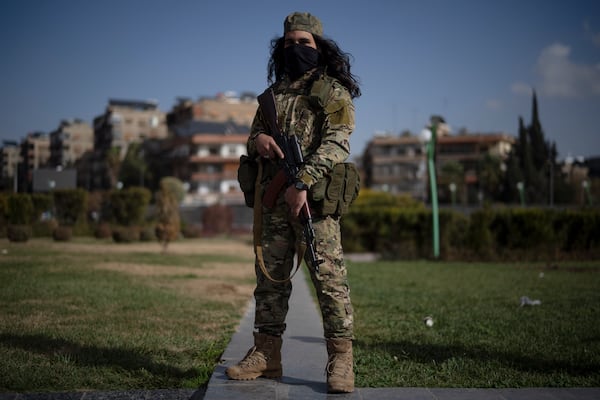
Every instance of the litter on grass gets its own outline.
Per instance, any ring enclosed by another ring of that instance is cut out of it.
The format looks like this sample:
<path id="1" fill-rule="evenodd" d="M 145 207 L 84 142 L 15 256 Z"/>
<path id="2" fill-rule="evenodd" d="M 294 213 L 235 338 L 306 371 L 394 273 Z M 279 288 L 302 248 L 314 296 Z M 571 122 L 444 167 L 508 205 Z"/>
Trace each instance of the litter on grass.
<path id="1" fill-rule="evenodd" d="M 520 305 L 521 307 L 526 306 L 532 306 L 541 305 L 541 301 L 537 299 L 533 300 L 526 296 L 522 296 L 520 299 Z"/>

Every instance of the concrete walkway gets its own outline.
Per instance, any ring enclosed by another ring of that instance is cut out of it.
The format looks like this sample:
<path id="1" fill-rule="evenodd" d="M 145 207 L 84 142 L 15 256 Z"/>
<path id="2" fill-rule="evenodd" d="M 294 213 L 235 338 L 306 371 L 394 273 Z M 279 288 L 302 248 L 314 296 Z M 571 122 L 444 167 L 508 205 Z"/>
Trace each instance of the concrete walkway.
<path id="1" fill-rule="evenodd" d="M 59 393 L 30 393 L 26 394 L 10 393 L 0 393 L 0 400 L 219 400 L 264 400 L 338 399 L 385 400 L 394 399 L 405 400 L 573 400 L 600 400 L 600 388 L 555 388 L 491 389 L 402 388 L 356 388 L 355 393 L 344 395 L 327 395 L 326 390 L 326 378 L 324 372 L 327 357 L 320 316 L 305 279 L 304 270 L 301 269 L 292 281 L 294 285 L 287 322 L 288 326 L 283 342 L 282 354 L 283 368 L 283 376 L 281 380 L 258 379 L 254 381 L 229 381 L 224 372 L 227 367 L 239 361 L 253 344 L 253 336 L 254 303 L 251 302 L 246 313 L 214 372 L 206 390 L 178 389 L 93 392 Z"/>
<path id="2" fill-rule="evenodd" d="M 406 388 L 357 388 L 353 394 L 330 395 L 326 394 L 326 377 L 324 372 L 327 356 L 320 314 L 305 279 L 304 269 L 301 269 L 293 279 L 293 289 L 287 321 L 287 329 L 283 339 L 282 353 L 283 377 L 280 381 L 260 378 L 254 381 L 236 381 L 228 380 L 224 372 L 227 367 L 239 361 L 253 344 L 253 336 L 254 305 L 252 301 L 246 313 L 209 382 L 204 400 L 239 399 L 249 400 L 270 399 L 276 400 L 309 399 L 375 399 L 380 400 L 395 399 L 428 400 L 557 400 L 600 400 L 600 388 L 562 388 L 486 389 Z"/>

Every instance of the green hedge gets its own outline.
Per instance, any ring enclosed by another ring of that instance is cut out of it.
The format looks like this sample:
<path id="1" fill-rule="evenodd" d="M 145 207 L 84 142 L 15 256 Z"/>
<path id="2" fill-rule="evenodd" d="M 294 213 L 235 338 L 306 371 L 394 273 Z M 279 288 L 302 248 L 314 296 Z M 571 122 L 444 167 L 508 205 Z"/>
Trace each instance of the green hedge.
<path id="1" fill-rule="evenodd" d="M 62 190 L 57 190 L 53 192 L 53 196 L 55 209 L 56 218 L 61 226 L 74 226 L 80 223 L 86 222 L 85 214 L 87 205 L 87 192 L 82 189 L 66 189 Z"/>
<path id="2" fill-rule="evenodd" d="M 152 195 L 148 189 L 140 187 L 133 187 L 121 190 L 113 191 L 110 195 L 110 203 L 113 220 L 116 224 L 124 226 L 138 226 L 143 224 L 147 209 Z"/>
<path id="3" fill-rule="evenodd" d="M 600 210 L 560 210 L 529 208 L 483 209 L 468 215 L 449 210 L 441 210 L 439 215 L 440 225 L 440 259 L 519 260 L 595 259 L 600 256 Z M 365 207 L 350 210 L 342 219 L 342 234 L 345 252 L 375 252 L 388 259 L 413 259 L 433 257 L 432 244 L 433 240 L 432 217 L 430 210 L 414 208 L 384 207 L 380 209 Z"/>
<path id="4" fill-rule="evenodd" d="M 26 194 L 17 193 L 15 194 L 9 194 L 7 201 L 6 216 L 8 219 L 9 224 L 16 225 L 26 225 L 32 223 L 34 220 L 34 206 L 30 195 Z"/>

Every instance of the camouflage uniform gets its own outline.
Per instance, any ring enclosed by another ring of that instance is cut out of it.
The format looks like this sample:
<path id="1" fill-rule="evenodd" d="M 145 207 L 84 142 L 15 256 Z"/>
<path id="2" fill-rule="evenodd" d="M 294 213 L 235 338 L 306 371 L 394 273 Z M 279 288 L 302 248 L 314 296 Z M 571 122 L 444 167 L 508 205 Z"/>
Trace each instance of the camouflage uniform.
<path id="1" fill-rule="evenodd" d="M 285 135 L 297 135 L 305 161 L 297 178 L 310 187 L 330 172 L 335 165 L 345 161 L 350 153 L 349 136 L 354 128 L 354 108 L 349 92 L 338 81 L 323 74 L 318 70 L 308 71 L 301 79 L 291 82 L 286 78 L 273 85 L 280 129 Z M 315 286 L 323 319 L 325 338 L 353 338 L 353 314 L 341 241 L 339 216 L 313 215 L 317 255 L 323 261 L 317 274 L 307 261 L 312 281 Z M 295 254 L 303 237 L 302 227 L 297 218 L 291 217 L 282 190 L 273 209 L 262 207 L 262 231 L 260 237 L 266 268 L 272 278 L 279 280 L 289 277 L 294 265 Z M 257 260 L 256 265 L 257 286 L 254 293 L 256 302 L 255 327 L 259 332 L 277 336 L 284 332 L 289 297 L 292 289 L 291 282 L 283 283 L 272 282 L 261 272 Z M 258 157 L 253 138 L 262 133 L 268 133 L 259 108 L 252 125 L 251 132 L 247 145 L 249 156 Z M 259 189 L 262 194 L 279 169 L 275 160 L 262 159 L 263 173 Z M 318 96 L 311 90 L 315 84 L 321 89 Z"/>

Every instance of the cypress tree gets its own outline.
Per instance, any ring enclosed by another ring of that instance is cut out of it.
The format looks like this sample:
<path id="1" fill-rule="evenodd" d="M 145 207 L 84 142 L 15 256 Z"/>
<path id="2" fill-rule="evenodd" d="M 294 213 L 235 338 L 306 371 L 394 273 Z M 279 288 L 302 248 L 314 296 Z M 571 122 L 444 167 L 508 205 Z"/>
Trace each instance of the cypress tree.
<path id="1" fill-rule="evenodd" d="M 549 188 L 550 162 L 549 158 L 550 154 L 550 145 L 545 141 L 544 134 L 539 117 L 537 98 L 536 92 L 533 90 L 532 109 L 532 120 L 527 130 L 530 147 L 530 157 L 533 169 L 528 173 L 529 177 L 529 192 L 532 202 L 540 204 L 544 204 L 548 202 L 549 196 Z"/>
<path id="2" fill-rule="evenodd" d="M 533 90 L 531 123 L 526 127 L 522 117 L 519 117 L 518 142 L 514 146 L 507 163 L 504 192 L 503 198 L 507 201 L 513 201 L 518 200 L 517 182 L 522 182 L 525 186 L 526 199 L 527 203 L 546 204 L 549 199 L 550 168 L 554 168 L 555 148 L 553 156 L 550 143 L 545 142 L 544 134 L 540 120 L 536 92 Z M 553 173 L 558 171 L 552 169 Z"/>

